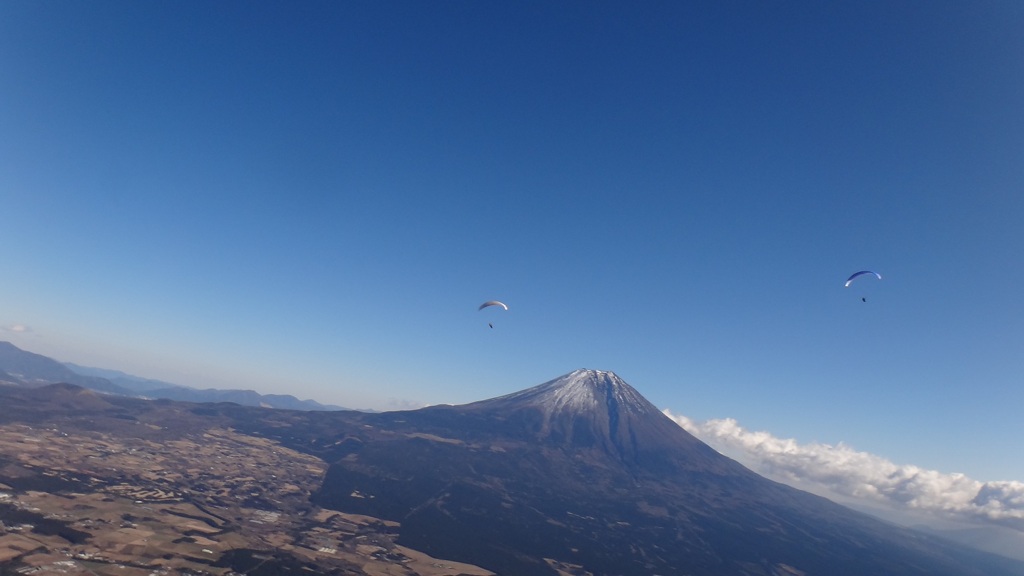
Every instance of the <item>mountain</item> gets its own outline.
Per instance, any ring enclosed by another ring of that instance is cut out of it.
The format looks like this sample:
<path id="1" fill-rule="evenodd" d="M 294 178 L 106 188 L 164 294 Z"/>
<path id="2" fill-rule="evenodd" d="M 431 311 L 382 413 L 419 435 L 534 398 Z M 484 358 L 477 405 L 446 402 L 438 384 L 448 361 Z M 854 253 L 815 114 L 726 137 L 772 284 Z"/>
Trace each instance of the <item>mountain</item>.
<path id="1" fill-rule="evenodd" d="M 0 341 L 0 383 L 28 386 L 41 386 L 54 383 L 69 383 L 100 392 L 122 396 L 177 400 L 203 403 L 208 402 L 235 402 L 246 406 L 267 407 L 298 410 L 346 410 L 338 406 L 322 404 L 313 400 L 302 400 L 290 395 L 262 394 L 249 390 L 226 390 L 210 389 L 200 390 L 156 380 L 142 378 L 114 370 L 86 367 L 70 363 L 62 363 L 47 357 L 22 350 L 10 343 Z"/>
<path id="2" fill-rule="evenodd" d="M 7 375 L 5 379 L 24 386 L 36 387 L 58 382 L 73 384 L 105 393 L 123 395 L 132 395 L 131 391 L 116 385 L 106 379 L 81 375 L 53 359 L 37 354 L 22 350 L 10 343 L 0 341 L 0 370 Z"/>
<path id="3" fill-rule="evenodd" d="M 178 388 L 183 386 L 163 381 L 138 377 L 116 370 L 88 367 L 65 361 L 64 365 L 74 372 L 82 375 L 103 378 L 126 389 L 140 394 L 166 388 Z"/>
<path id="4" fill-rule="evenodd" d="M 0 369 L 0 384 L 5 385 L 20 385 L 20 380 L 8 374 L 4 371 Z"/>
<path id="5" fill-rule="evenodd" d="M 401 522 L 402 530 L 398 542 L 433 555 L 458 559 L 508 576 L 548 574 L 742 576 L 812 575 L 968 576 L 1024 574 L 1022 564 L 894 526 L 813 495 L 768 480 L 716 452 L 679 427 L 612 372 L 578 370 L 531 389 L 463 406 L 436 406 L 413 411 L 343 416 L 357 427 L 321 427 L 315 436 L 304 438 L 293 425 L 277 438 L 333 462 L 313 501 L 322 506 Z"/>
<path id="6" fill-rule="evenodd" d="M 260 394 L 251 390 L 194 389 L 177 386 L 152 390 L 146 393 L 146 397 L 202 403 L 217 402 L 231 402 L 246 406 L 266 407 L 297 410 L 346 410 L 337 406 L 321 404 L 313 400 L 301 400 L 291 395 Z"/>
<path id="7" fill-rule="evenodd" d="M 0 387 L 0 481 L 18 506 L 0 505 L 0 520 L 7 525 L 34 524 L 32 546 L 18 538 L 10 550 L 0 541 L 0 556 L 21 564 L 0 563 L 0 570 L 43 567 L 49 556 L 26 552 L 45 540 L 46 550 L 101 555 L 121 566 L 177 566 L 180 574 L 225 565 L 237 572 L 345 574 L 485 574 L 546 576 L 1024 576 L 1024 563 L 968 549 L 923 533 L 902 529 L 820 498 L 766 479 L 712 450 L 666 417 L 612 372 L 579 370 L 528 390 L 470 404 L 386 413 L 273 410 L 228 403 L 197 404 L 99 394 L 70 385 Z M 136 545 L 155 533 L 159 547 Z"/>

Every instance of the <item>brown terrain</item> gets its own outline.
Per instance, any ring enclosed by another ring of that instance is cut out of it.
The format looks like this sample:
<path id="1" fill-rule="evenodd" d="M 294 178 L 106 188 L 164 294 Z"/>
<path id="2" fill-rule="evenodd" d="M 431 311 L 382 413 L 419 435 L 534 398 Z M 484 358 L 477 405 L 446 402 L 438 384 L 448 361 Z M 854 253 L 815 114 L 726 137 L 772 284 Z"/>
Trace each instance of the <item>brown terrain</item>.
<path id="1" fill-rule="evenodd" d="M 6 415 L 0 417 L 0 574 L 62 574 L 142 576 L 180 574 L 346 574 L 376 576 L 395 575 L 487 575 L 493 573 L 474 566 L 431 557 L 395 543 L 399 523 L 321 508 L 310 504 L 310 495 L 322 482 L 328 464 L 317 458 L 284 447 L 274 441 L 241 433 L 192 416 L 173 403 L 153 403 L 160 407 L 129 416 L 113 409 L 101 394 L 66 386 L 49 392 L 33 391 L 40 413 L 32 409 L 32 399 L 3 397 Z"/>

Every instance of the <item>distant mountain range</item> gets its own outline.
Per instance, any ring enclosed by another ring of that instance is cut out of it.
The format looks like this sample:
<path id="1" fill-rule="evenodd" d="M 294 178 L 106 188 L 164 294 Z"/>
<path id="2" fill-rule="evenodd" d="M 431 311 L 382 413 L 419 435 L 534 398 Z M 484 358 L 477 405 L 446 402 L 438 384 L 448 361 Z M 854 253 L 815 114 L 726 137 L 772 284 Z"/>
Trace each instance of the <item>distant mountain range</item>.
<path id="1" fill-rule="evenodd" d="M 88 367 L 64 361 L 64 365 L 77 374 L 105 379 L 123 388 L 137 392 L 144 392 L 170 388 L 181 388 L 185 386 L 163 381 L 134 376 L 117 370 Z"/>
<path id="2" fill-rule="evenodd" d="M 0 341 L 0 382 L 12 385 L 35 387 L 56 383 L 68 383 L 107 394 L 141 398 L 164 399 L 202 403 L 211 402 L 233 402 L 244 406 L 265 407 L 298 410 L 347 410 L 338 406 L 322 404 L 313 400 L 301 400 L 291 395 L 261 394 L 251 390 L 198 389 L 166 382 L 134 376 L 115 370 L 87 367 L 69 363 L 62 363 L 48 357 L 22 350 L 10 343 Z"/>

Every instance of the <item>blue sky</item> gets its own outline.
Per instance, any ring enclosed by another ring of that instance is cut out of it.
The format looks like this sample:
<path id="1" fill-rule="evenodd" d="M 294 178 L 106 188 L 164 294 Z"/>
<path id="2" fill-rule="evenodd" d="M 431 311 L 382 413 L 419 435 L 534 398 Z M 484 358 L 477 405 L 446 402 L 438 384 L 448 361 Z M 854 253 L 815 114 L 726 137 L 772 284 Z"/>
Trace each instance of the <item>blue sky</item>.
<path id="1" fill-rule="evenodd" d="M 744 427 L 807 443 L 845 444 L 891 461 L 989 480 L 1024 480 L 1024 303 L 1024 5 L 1018 2 L 692 2 L 444 2 L 79 2 L 11 0 L 0 5 L 0 337 L 58 359 L 197 386 L 251 388 L 354 407 L 383 409 L 478 400 L 521 389 L 582 367 L 615 371 L 658 405 L 696 421 L 733 418 Z M 885 276 L 842 288 L 848 274 L 867 267 Z M 498 298 L 511 310 L 475 310 L 481 301 Z"/>

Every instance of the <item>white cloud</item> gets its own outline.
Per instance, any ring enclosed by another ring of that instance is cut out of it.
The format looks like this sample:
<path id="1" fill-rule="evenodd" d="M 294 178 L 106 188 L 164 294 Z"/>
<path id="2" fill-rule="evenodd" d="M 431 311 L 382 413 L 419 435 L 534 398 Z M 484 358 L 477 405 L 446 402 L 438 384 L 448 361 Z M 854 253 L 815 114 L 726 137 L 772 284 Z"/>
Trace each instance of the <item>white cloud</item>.
<path id="1" fill-rule="evenodd" d="M 11 325 L 3 326 L 3 330 L 8 332 L 19 333 L 27 333 L 32 332 L 31 327 L 23 324 L 13 324 Z"/>
<path id="2" fill-rule="evenodd" d="M 884 505 L 891 508 L 937 515 L 947 519 L 1000 524 L 1024 531 L 1024 482 L 1014 481 L 982 482 L 957 473 L 946 473 L 924 469 L 911 465 L 900 465 L 878 456 L 856 450 L 842 443 L 835 445 L 817 443 L 799 444 L 795 440 L 777 438 L 766 432 L 753 432 L 745 429 L 732 419 L 717 419 L 699 423 L 665 410 L 665 414 L 689 432 L 720 451 L 731 456 L 768 477 L 813 491 L 814 487 L 872 505 Z"/>

